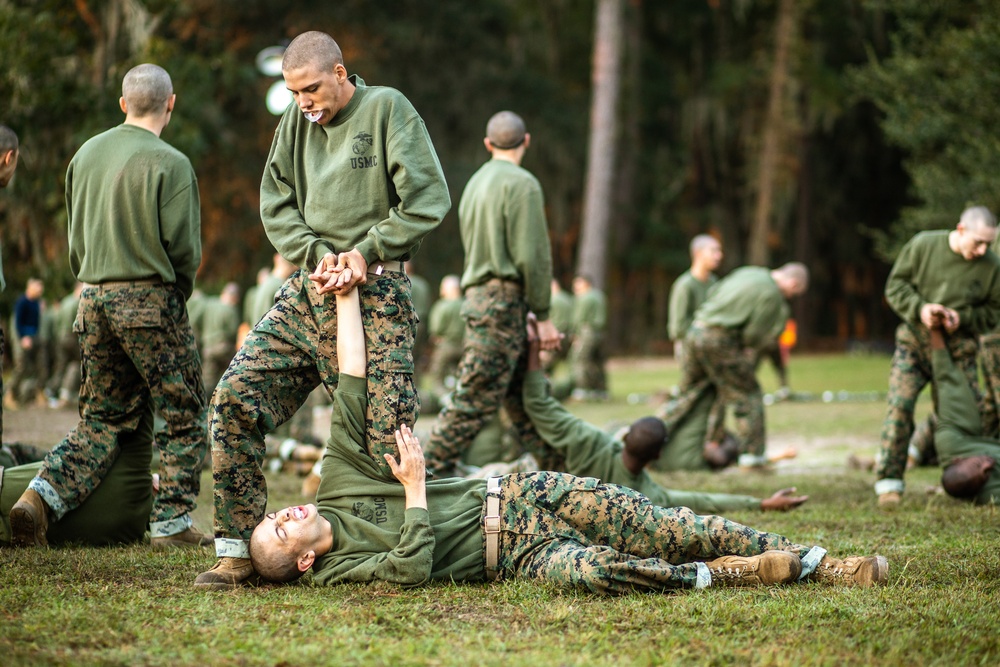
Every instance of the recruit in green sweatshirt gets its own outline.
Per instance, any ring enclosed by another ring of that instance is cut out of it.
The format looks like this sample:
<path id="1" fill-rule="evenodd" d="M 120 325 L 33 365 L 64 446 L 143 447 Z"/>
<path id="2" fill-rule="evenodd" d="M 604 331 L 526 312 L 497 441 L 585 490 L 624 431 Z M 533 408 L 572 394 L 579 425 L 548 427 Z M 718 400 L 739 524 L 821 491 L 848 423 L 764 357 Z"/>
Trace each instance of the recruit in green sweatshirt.
<path id="1" fill-rule="evenodd" d="M 710 290 L 718 281 L 718 277 L 713 273 L 709 275 L 709 279 L 704 282 L 698 279 L 688 270 L 679 276 L 672 285 L 669 300 L 668 327 L 668 337 L 672 340 L 682 340 L 694 319 L 694 313 L 706 299 Z"/>
<path id="2" fill-rule="evenodd" d="M 1000 441 L 983 435 L 979 408 L 964 373 L 956 367 L 948 349 L 936 349 L 931 352 L 935 387 L 938 394 L 937 424 L 935 432 L 935 443 L 942 469 L 957 459 L 986 455 L 997 461 L 986 483 L 972 501 L 977 504 L 1000 504 Z"/>
<path id="3" fill-rule="evenodd" d="M 459 222 L 465 257 L 464 270 L 461 280 L 463 289 L 481 284 L 495 278 L 520 282 L 529 309 L 542 321 L 548 320 L 551 297 L 552 264 L 542 189 L 537 179 L 525 169 L 507 160 L 491 159 L 473 174 L 466 186 L 459 203 Z"/>
<path id="4" fill-rule="evenodd" d="M 790 311 L 787 302 L 770 274 L 770 270 L 762 267 L 746 266 L 735 270 L 717 283 L 710 291 L 706 300 L 696 312 L 694 320 L 710 327 L 721 327 L 739 332 L 742 346 L 746 348 L 759 349 L 774 343 L 785 327 Z"/>
<path id="5" fill-rule="evenodd" d="M 645 470 L 633 475 L 624 465 L 621 454 L 625 445 L 619 440 L 570 413 L 562 404 L 552 397 L 543 371 L 534 370 L 527 373 L 523 385 L 523 401 L 525 409 L 540 437 L 565 459 L 564 472 L 580 477 L 595 477 L 606 483 L 629 487 L 645 495 L 653 504 L 663 507 L 685 506 L 700 514 L 718 514 L 726 511 L 745 509 L 760 509 L 760 499 L 747 496 L 680 491 L 665 488 L 656 483 Z"/>
<path id="6" fill-rule="evenodd" d="M 578 334 L 586 330 L 594 332 L 603 332 L 606 327 L 607 315 L 606 298 L 600 290 L 593 288 L 586 292 L 574 297 L 573 323 L 573 331 Z"/>
<path id="7" fill-rule="evenodd" d="M 411 259 L 425 235 L 438 226 L 452 204 L 444 175 L 424 122 L 404 96 L 394 88 L 366 86 L 360 77 L 350 76 L 356 88 L 349 103 L 325 126 L 309 122 L 296 105 L 290 105 L 278 123 L 262 179 L 260 210 L 265 231 L 277 251 L 294 264 L 312 271 L 326 252 L 345 252 L 356 248 L 368 262 Z"/>
<path id="8" fill-rule="evenodd" d="M 914 326 L 920 325 L 920 311 L 923 305 L 930 303 L 939 304 L 957 311 L 960 318 L 960 330 L 968 334 L 981 334 L 991 332 L 1000 322 L 1000 259 L 990 250 L 982 257 L 968 261 L 950 248 L 948 240 L 949 230 L 920 232 L 903 247 L 894 264 L 885 287 L 885 296 L 890 306 L 904 322 Z"/>
<path id="9" fill-rule="evenodd" d="M 130 124 L 123 124 L 89 139 L 73 157 L 67 169 L 65 191 L 70 266 L 77 280 L 91 284 L 159 277 L 165 283 L 177 285 L 187 299 L 191 294 L 201 258 L 200 201 L 196 176 L 187 157 L 148 130 Z"/>
<path id="10" fill-rule="evenodd" d="M 481 580 L 485 578 L 484 539 L 481 520 L 486 492 L 486 481 L 455 478 L 428 481 L 426 485 L 428 509 L 405 509 L 405 490 L 399 482 L 383 475 L 364 447 L 367 383 L 365 379 L 342 374 L 335 394 L 331 434 L 321 469 L 322 480 L 317 493 L 318 511 L 332 524 L 333 546 L 330 552 L 318 558 L 313 567 L 314 581 L 325 584 L 353 581 L 384 580 L 403 585 L 419 585 L 430 579 Z"/>

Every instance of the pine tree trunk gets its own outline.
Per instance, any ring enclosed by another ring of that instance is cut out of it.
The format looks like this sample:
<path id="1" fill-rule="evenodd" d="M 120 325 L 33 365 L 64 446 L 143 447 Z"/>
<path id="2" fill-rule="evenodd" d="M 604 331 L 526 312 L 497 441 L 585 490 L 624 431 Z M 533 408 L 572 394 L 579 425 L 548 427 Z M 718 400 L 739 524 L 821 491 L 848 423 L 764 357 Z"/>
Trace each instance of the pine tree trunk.
<path id="1" fill-rule="evenodd" d="M 620 87 L 623 22 L 623 0 L 599 0 L 596 6 L 592 78 L 593 87 L 583 220 L 576 272 L 589 276 L 595 286 L 601 289 L 605 288 L 608 241 L 612 211 L 617 137 L 617 103 Z"/>

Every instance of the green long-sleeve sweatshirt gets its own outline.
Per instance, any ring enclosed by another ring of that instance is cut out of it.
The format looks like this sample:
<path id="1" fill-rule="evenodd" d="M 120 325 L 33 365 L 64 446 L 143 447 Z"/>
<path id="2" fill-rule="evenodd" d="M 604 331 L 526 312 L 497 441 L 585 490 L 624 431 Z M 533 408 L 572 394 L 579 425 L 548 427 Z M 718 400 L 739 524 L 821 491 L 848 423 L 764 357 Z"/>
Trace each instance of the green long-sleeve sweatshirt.
<path id="1" fill-rule="evenodd" d="M 364 448 L 367 383 L 365 379 L 341 374 L 335 395 L 332 434 L 322 465 L 322 480 L 317 495 L 318 510 L 330 522 L 333 532 L 333 549 L 314 563 L 314 581 L 325 584 L 381 579 L 404 585 L 418 585 L 430 579 L 479 580 L 485 578 L 484 540 L 481 523 L 487 481 L 454 478 L 428 481 L 427 486 L 428 509 L 405 509 L 405 492 L 402 485 L 381 475 L 379 469 Z"/>
<path id="2" fill-rule="evenodd" d="M 920 323 L 920 310 L 926 303 L 937 303 L 957 311 L 960 318 L 960 329 L 969 334 L 982 334 L 991 331 L 1000 323 L 1000 259 L 990 250 L 981 258 L 966 260 L 950 248 L 948 242 L 949 231 L 930 231 L 917 234 L 901 250 L 893 266 L 885 287 L 885 296 L 890 306 L 907 323 L 915 326 Z"/>
<path id="3" fill-rule="evenodd" d="M 790 313 L 788 304 L 767 268 L 748 266 L 737 269 L 718 282 L 710 292 L 707 299 L 696 312 L 694 320 L 707 325 L 739 331 L 742 347 L 757 349 L 773 344 L 784 328 Z"/>
<path id="4" fill-rule="evenodd" d="M 599 333 L 605 330 L 607 322 L 607 310 L 606 299 L 602 291 L 592 288 L 586 292 L 575 296 L 574 300 L 573 323 L 573 333 L 580 333 L 586 330 Z"/>
<path id="5" fill-rule="evenodd" d="M 429 327 L 430 335 L 455 345 L 461 345 L 464 339 L 465 323 L 461 315 L 461 309 L 464 301 L 461 297 L 456 299 L 440 299 L 430 308 Z"/>
<path id="6" fill-rule="evenodd" d="M 438 226 L 451 205 L 446 181 L 435 151 L 421 117 L 399 91 L 386 87 L 369 87 L 356 75 L 350 77 L 357 88 L 348 104 L 325 126 L 309 122 L 294 104 L 288 107 L 277 127 L 261 183 L 260 214 L 270 242 L 288 261 L 312 271 L 325 253 L 358 250 L 369 264 L 378 260 L 407 260 L 414 255 L 425 235 Z"/>
<path id="7" fill-rule="evenodd" d="M 977 504 L 1000 504 L 1000 440 L 983 436 L 980 412 L 976 399 L 962 371 L 956 367 L 947 349 L 932 350 L 932 362 L 935 386 L 938 394 L 938 418 L 935 433 L 935 444 L 943 469 L 957 459 L 985 455 L 991 457 L 997 462 L 986 483 L 973 500 Z"/>
<path id="8" fill-rule="evenodd" d="M 647 496 L 653 504 L 664 507 L 685 506 L 700 514 L 716 514 L 731 510 L 748 509 L 760 509 L 760 499 L 747 496 L 680 491 L 665 488 L 656 483 L 645 470 L 633 475 L 623 464 L 621 453 L 624 445 L 600 429 L 575 416 L 551 396 L 547 379 L 541 370 L 527 372 L 523 386 L 523 401 L 525 409 L 540 437 L 565 458 L 565 472 L 580 477 L 596 477 L 607 483 L 629 487 Z"/>
<path id="9" fill-rule="evenodd" d="M 538 181 L 530 172 L 507 160 L 491 159 L 471 177 L 462 195 L 459 206 L 460 230 L 465 253 L 464 271 L 461 280 L 463 289 L 498 278 L 521 283 L 528 306 L 540 320 L 548 320 L 551 297 L 552 264 L 542 190 Z"/>
<path id="10" fill-rule="evenodd" d="M 188 298 L 192 292 L 196 273 L 201 260 L 200 202 L 196 176 L 187 157 L 148 130 L 124 123 L 86 141 L 70 162 L 66 175 L 65 196 L 68 214 L 68 240 L 70 265 L 75 277 L 86 284 L 159 277 L 164 283 L 175 284 Z"/>
<path id="11" fill-rule="evenodd" d="M 672 285 L 669 300 L 668 325 L 668 335 L 671 340 L 679 340 L 683 338 L 693 321 L 695 312 L 707 298 L 709 290 L 718 282 L 718 277 L 714 274 L 710 274 L 708 280 L 704 282 L 698 279 L 688 270 L 679 276 Z"/>

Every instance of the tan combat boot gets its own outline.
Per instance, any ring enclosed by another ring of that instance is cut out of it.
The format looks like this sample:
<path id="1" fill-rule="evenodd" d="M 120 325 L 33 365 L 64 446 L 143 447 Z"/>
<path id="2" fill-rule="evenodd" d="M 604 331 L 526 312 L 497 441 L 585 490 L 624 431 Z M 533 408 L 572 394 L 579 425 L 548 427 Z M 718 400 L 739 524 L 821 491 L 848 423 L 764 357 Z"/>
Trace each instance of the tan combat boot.
<path id="1" fill-rule="evenodd" d="M 767 585 L 793 582 L 800 576 L 802 567 L 800 557 L 789 552 L 773 550 L 756 556 L 724 556 L 705 563 L 711 573 L 712 585 L 745 586 Z"/>
<path id="2" fill-rule="evenodd" d="M 888 574 L 888 560 L 883 556 L 876 556 L 866 557 L 856 556 L 840 560 L 825 556 L 814 572 L 807 577 L 808 580 L 826 584 L 867 587 L 886 583 Z"/>
<path id="3" fill-rule="evenodd" d="M 249 558 L 221 557 L 211 569 L 198 575 L 193 586 L 209 590 L 227 590 L 235 588 L 247 581 L 255 574 Z"/>
<path id="4" fill-rule="evenodd" d="M 886 510 L 894 510 L 901 504 L 901 494 L 893 491 L 880 494 L 878 497 L 878 508 Z"/>
<path id="5" fill-rule="evenodd" d="M 204 547 L 214 545 L 214 538 L 199 531 L 192 526 L 183 531 L 183 532 L 167 536 L 157 537 L 152 537 L 150 541 L 152 548 L 163 549 L 174 547 Z"/>
<path id="6" fill-rule="evenodd" d="M 29 488 L 25 490 L 10 511 L 9 518 L 11 529 L 11 541 L 13 545 L 18 547 L 39 546 L 47 546 L 48 506 L 37 492 Z"/>

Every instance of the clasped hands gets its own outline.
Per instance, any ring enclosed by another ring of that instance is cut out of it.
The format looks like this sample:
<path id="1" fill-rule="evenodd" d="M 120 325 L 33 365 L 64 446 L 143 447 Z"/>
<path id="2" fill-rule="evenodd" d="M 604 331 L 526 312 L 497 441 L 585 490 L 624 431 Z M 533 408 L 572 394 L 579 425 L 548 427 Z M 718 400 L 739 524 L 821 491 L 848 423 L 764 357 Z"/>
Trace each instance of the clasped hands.
<path id="1" fill-rule="evenodd" d="M 318 293 L 322 295 L 329 293 L 342 296 L 347 294 L 355 287 L 367 282 L 368 263 L 357 249 L 337 254 L 331 252 L 324 254 L 313 273 L 309 274 L 308 278 L 316 284 Z"/>

